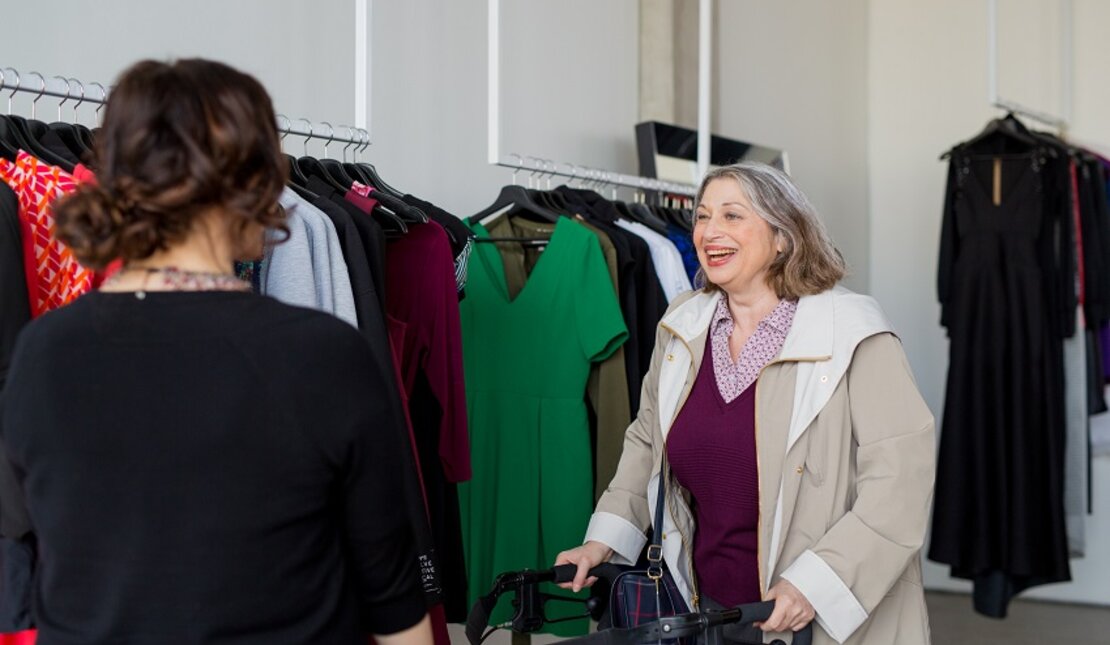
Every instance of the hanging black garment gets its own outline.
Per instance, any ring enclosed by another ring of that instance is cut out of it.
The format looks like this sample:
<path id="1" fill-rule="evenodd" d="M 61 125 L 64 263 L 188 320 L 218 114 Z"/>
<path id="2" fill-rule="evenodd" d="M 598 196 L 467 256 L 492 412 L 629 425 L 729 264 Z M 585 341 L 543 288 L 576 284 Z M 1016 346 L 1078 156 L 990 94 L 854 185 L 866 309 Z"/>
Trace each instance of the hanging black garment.
<path id="1" fill-rule="evenodd" d="M 990 157 L 953 155 L 941 247 L 940 286 L 944 322 L 950 339 L 950 360 L 940 444 L 930 559 L 950 565 L 954 576 L 973 580 L 975 610 L 990 616 L 1005 617 L 1009 600 L 1031 586 L 1070 580 L 1063 500 L 1065 420 L 1063 390 L 1062 344 L 1059 321 L 1050 304 L 1058 298 L 1059 273 L 1073 268 L 1067 212 L 1045 206 L 1055 204 L 1041 154 L 1033 153 Z"/>
<path id="2" fill-rule="evenodd" d="M 5 537 L 0 537 L 0 633 L 14 632 L 32 627 L 31 606 L 31 582 L 34 558 L 34 540 L 22 490 L 8 463 L 5 448 L 0 444 L 0 532 Z M 0 393 L 4 388 L 17 337 L 20 331 L 31 319 L 19 220 L 18 200 L 14 192 L 4 183 L 0 181 Z"/>
<path id="3" fill-rule="evenodd" d="M 323 181 L 316 177 L 309 177 L 307 187 L 318 195 L 311 203 L 321 210 L 332 222 L 336 229 L 354 293 L 360 332 L 372 346 L 381 345 L 379 335 L 385 328 L 385 310 L 381 307 L 379 293 L 373 283 L 369 255 L 374 251 L 364 245 L 355 223 L 360 219 L 369 220 L 370 216 L 363 212 L 349 213 L 338 202 L 322 195 L 327 194 L 335 195 Z M 443 574 L 435 548 L 436 542 L 427 515 L 421 489 L 427 490 L 427 481 L 420 481 L 414 468 L 413 479 L 417 481 L 408 502 L 414 541 L 421 566 L 421 573 L 426 599 L 430 607 L 443 601 Z M 421 460 L 419 446 L 415 445 L 414 460 Z M 413 431 L 411 440 L 417 442 L 420 434 Z M 391 371 L 390 376 L 394 382 L 395 372 Z M 390 356 L 391 365 L 394 358 L 391 351 Z"/>
<path id="4" fill-rule="evenodd" d="M 1110 231 L 1110 214 L 1106 205 L 1105 186 L 1101 165 L 1096 159 L 1085 159 L 1086 155 L 1081 155 L 1075 163 L 1075 181 L 1082 233 L 1083 277 L 1083 298 L 1086 334 L 1088 414 L 1093 415 L 1108 411 L 1102 385 L 1103 375 L 1101 338 L 1097 332 L 1110 318 Z"/>
<path id="5" fill-rule="evenodd" d="M 384 320 L 385 302 L 385 270 L 386 236 L 380 225 L 369 215 L 347 200 L 337 191 L 317 177 L 309 177 L 306 185 L 321 197 L 326 197 L 349 215 L 364 249 L 375 293 L 378 300 L 379 317 Z"/>
<path id="6" fill-rule="evenodd" d="M 353 217 L 340 206 L 327 197 L 320 195 L 310 203 L 329 217 L 335 227 L 351 284 L 359 330 L 369 339 L 370 334 L 380 333 L 383 328 L 378 326 L 378 321 L 383 320 L 382 298 L 377 292 L 372 276 L 366 248 L 359 235 Z M 365 214 L 359 213 L 365 218 Z"/>
<path id="7" fill-rule="evenodd" d="M 0 181 L 0 392 L 3 389 L 17 335 L 22 328 L 31 318 L 25 271 L 24 255 L 20 230 L 18 199 L 10 187 Z"/>

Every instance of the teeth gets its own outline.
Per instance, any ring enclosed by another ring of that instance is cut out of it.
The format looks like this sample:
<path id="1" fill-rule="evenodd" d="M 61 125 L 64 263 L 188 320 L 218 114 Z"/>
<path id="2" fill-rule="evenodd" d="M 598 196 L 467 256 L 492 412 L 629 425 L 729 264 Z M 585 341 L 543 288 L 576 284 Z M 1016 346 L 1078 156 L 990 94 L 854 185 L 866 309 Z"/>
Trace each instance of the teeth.
<path id="1" fill-rule="evenodd" d="M 711 257 L 721 257 L 732 254 L 736 251 L 730 250 L 716 250 L 712 251 L 706 251 L 707 255 Z"/>

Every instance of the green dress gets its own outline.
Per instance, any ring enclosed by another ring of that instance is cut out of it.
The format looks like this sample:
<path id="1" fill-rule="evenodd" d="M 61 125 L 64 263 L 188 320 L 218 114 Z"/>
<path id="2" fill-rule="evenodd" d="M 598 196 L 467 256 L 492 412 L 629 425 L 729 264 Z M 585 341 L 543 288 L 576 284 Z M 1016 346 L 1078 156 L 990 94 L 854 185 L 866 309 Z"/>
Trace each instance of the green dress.
<path id="1" fill-rule="evenodd" d="M 548 244 L 515 298 L 506 284 L 505 262 L 493 243 L 475 244 L 465 300 L 460 303 L 473 478 L 459 487 L 470 603 L 489 592 L 498 573 L 550 567 L 559 552 L 579 545 L 593 508 L 592 454 L 585 395 L 591 363 L 604 360 L 626 340 L 627 332 L 598 239 L 586 229 L 568 218 L 559 218 Z M 550 631 L 564 635 L 584 634 L 588 623 L 583 620 L 555 625 Z M 491 624 L 510 618 L 509 593 L 494 612 Z M 579 612 L 576 606 L 551 603 L 549 618 Z M 491 237 L 482 225 L 471 226 L 478 237 Z M 510 254 L 507 261 L 523 262 L 522 255 Z"/>

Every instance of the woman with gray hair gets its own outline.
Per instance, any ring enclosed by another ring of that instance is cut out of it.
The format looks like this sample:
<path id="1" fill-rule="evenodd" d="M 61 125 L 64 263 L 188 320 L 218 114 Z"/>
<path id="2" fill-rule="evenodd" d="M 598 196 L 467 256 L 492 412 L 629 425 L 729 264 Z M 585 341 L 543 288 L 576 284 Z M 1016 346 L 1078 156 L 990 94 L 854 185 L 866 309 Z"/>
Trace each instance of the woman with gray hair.
<path id="1" fill-rule="evenodd" d="M 919 558 L 934 486 L 934 419 L 919 394 L 899 341 L 875 300 L 836 286 L 846 267 L 808 199 L 783 172 L 762 164 L 742 163 L 710 171 L 699 188 L 693 237 L 700 264 L 700 290 L 676 299 L 661 322 L 638 416 L 628 429 L 618 470 L 591 519 L 583 545 L 560 554 L 555 564 L 575 563 L 579 571 L 569 587 L 577 590 L 594 582 L 587 572 L 599 563 L 634 564 L 643 550 L 659 489 L 664 486 L 662 556 L 690 610 L 775 599 L 775 612 L 760 625 L 725 632 L 734 642 L 758 642 L 799 630 L 816 618 L 815 643 L 916 645 L 930 642 Z"/>

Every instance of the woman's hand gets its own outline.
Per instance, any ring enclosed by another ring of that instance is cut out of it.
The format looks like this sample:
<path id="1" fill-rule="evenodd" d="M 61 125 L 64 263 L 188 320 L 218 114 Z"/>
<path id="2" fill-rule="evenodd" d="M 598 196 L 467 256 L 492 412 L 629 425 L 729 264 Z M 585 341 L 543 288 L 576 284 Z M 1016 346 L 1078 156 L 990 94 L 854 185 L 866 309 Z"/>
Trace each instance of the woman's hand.
<path id="1" fill-rule="evenodd" d="M 581 546 L 558 554 L 554 565 L 573 564 L 577 565 L 577 572 L 572 582 L 558 584 L 561 588 L 570 589 L 577 593 L 584 587 L 588 587 L 595 583 L 597 579 L 594 575 L 587 577 L 589 570 L 609 560 L 613 554 L 613 550 L 603 543 L 595 541 L 589 541 Z"/>
<path id="2" fill-rule="evenodd" d="M 792 584 L 786 580 L 781 580 L 767 592 L 765 600 L 775 600 L 775 609 L 767 620 L 756 625 L 766 632 L 800 631 L 815 618 L 815 610 L 806 597 Z"/>

